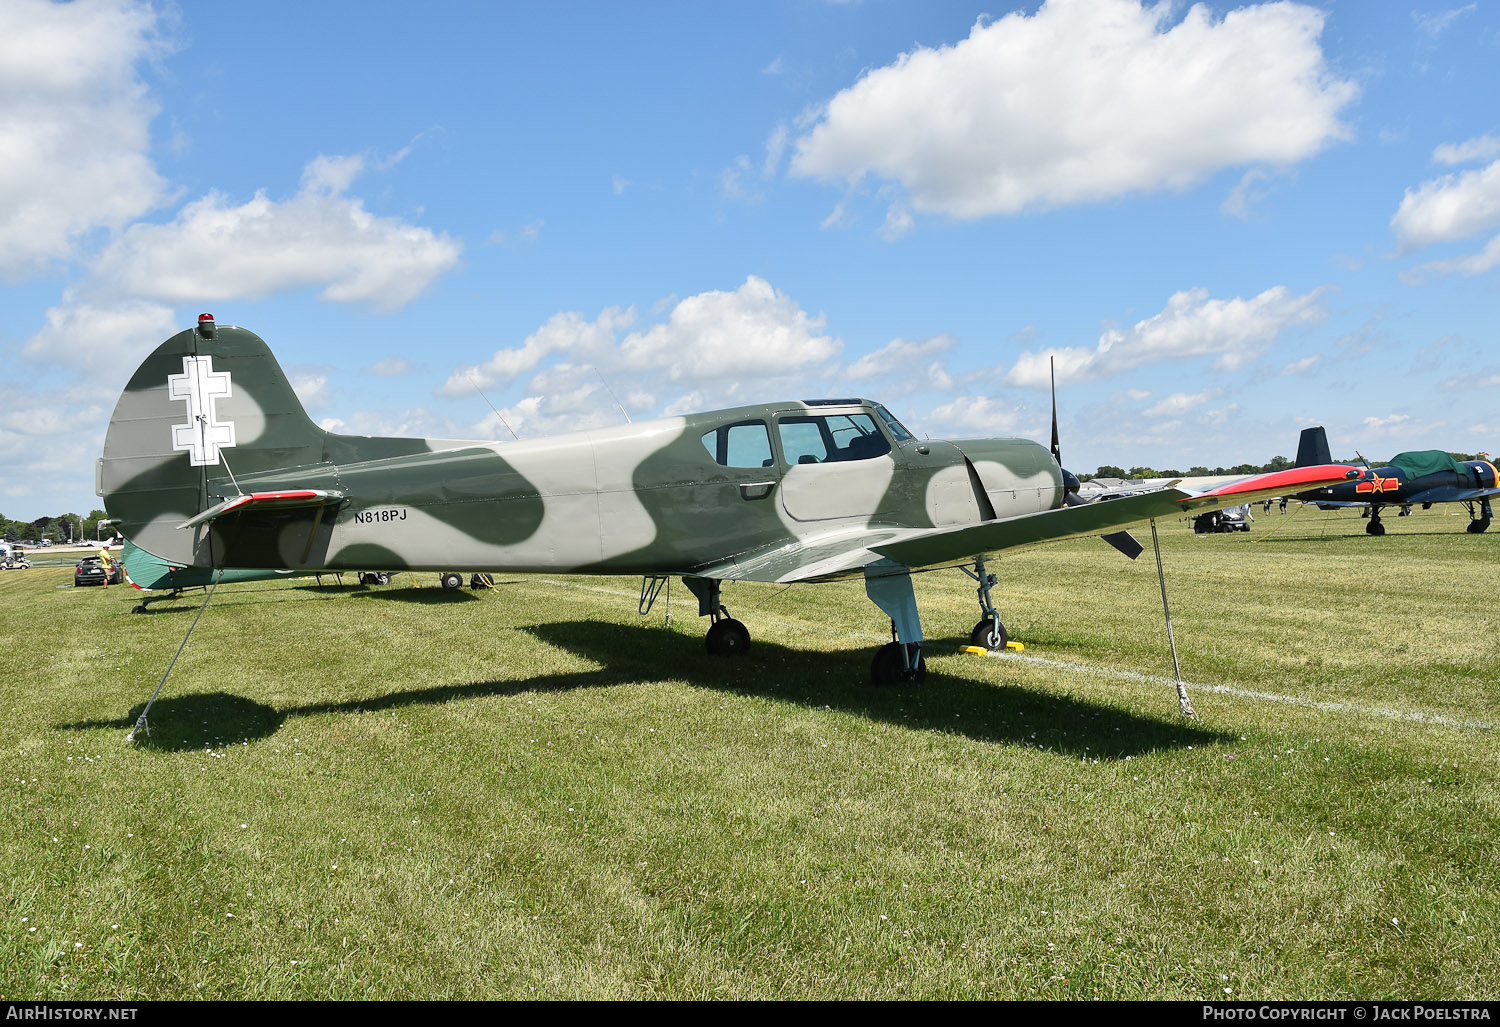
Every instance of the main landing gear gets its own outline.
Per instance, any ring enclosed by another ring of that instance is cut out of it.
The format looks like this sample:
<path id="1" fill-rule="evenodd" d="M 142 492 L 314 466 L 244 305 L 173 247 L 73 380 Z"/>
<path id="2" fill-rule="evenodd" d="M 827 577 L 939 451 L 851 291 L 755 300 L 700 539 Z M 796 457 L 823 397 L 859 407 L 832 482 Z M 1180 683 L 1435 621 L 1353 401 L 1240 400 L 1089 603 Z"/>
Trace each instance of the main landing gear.
<path id="1" fill-rule="evenodd" d="M 1385 526 L 1380 519 L 1380 510 L 1379 506 L 1373 505 L 1369 508 L 1369 521 L 1366 526 L 1365 530 L 1367 534 L 1374 536 L 1383 536 L 1386 532 Z"/>
<path id="2" fill-rule="evenodd" d="M 865 567 L 867 596 L 891 618 L 893 640 L 877 651 L 871 665 L 871 682 L 876 686 L 893 685 L 917 686 L 926 679 L 926 665 L 921 649 L 922 633 L 908 567 L 888 560 L 883 560 Z"/>
<path id="3" fill-rule="evenodd" d="M 1491 502 L 1487 497 L 1479 501 L 1479 515 L 1475 517 L 1475 508 L 1472 502 L 1467 504 L 1472 519 L 1466 529 L 1469 533 L 1477 534 L 1485 532 L 1491 524 L 1492 513 Z"/>
<path id="4" fill-rule="evenodd" d="M 748 650 L 751 640 L 748 630 L 743 623 L 729 616 L 729 612 L 720 599 L 721 584 L 719 580 L 685 575 L 682 581 L 699 600 L 699 616 L 710 616 L 712 621 L 706 636 L 706 647 L 708 652 L 715 655 L 736 656 Z"/>
<path id="5" fill-rule="evenodd" d="M 990 590 L 997 582 L 996 575 L 986 572 L 985 559 L 981 556 L 975 559 L 975 568 L 959 567 L 961 571 L 980 584 L 977 592 L 982 618 L 971 631 L 970 640 L 973 645 L 982 647 L 992 652 L 1004 652 L 1010 637 L 992 603 Z"/>

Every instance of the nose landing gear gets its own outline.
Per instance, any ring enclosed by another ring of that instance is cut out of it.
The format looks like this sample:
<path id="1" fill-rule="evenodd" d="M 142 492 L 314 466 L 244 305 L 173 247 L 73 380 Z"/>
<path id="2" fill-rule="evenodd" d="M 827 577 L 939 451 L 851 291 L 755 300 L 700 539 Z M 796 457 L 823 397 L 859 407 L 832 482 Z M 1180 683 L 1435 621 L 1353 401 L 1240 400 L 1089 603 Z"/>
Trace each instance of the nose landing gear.
<path id="1" fill-rule="evenodd" d="M 985 559 L 981 556 L 976 558 L 974 570 L 960 566 L 960 570 L 979 584 L 977 592 L 982 618 L 971 631 L 970 640 L 972 644 L 996 652 L 1004 652 L 1010 637 L 991 601 L 991 589 L 997 582 L 997 576 L 986 571 Z"/>

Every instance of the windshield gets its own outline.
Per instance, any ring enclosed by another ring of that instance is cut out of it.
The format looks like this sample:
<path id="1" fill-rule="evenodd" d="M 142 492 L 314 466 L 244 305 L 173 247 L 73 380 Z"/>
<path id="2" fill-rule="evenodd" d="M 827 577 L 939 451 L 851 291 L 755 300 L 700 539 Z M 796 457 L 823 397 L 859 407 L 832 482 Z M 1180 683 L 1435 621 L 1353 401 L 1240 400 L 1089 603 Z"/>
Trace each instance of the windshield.
<path id="1" fill-rule="evenodd" d="M 882 405 L 876 404 L 875 410 L 887 426 L 894 439 L 900 444 L 914 439 L 913 435 Z"/>

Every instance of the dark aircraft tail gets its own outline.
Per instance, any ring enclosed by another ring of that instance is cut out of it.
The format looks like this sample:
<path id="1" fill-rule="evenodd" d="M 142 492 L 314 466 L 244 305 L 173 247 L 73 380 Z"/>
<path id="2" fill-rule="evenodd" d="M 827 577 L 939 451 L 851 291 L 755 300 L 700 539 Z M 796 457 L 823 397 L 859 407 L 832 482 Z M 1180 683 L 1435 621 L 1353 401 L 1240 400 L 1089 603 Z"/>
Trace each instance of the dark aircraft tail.
<path id="1" fill-rule="evenodd" d="M 331 434 L 313 423 L 265 341 L 246 329 L 217 325 L 206 313 L 195 328 L 175 334 L 148 356 L 129 381 L 111 417 L 97 474 L 98 492 L 118 530 L 141 549 L 179 568 L 224 566 L 228 538 L 263 540 L 268 551 L 262 561 L 241 566 L 294 566 L 310 553 L 325 507 L 342 499 L 334 464 L 429 450 L 424 439 L 379 439 Z"/>
<path id="2" fill-rule="evenodd" d="M 1294 466 L 1299 468 L 1333 463 L 1324 426 L 1313 426 L 1305 429 L 1301 432 L 1297 454 Z"/>

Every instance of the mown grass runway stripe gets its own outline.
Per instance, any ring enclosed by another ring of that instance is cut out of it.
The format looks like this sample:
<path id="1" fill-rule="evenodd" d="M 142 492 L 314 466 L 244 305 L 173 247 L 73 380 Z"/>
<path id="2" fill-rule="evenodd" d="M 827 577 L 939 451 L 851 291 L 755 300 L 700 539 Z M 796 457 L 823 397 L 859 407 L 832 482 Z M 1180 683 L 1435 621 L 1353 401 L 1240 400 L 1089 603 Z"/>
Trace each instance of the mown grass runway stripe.
<path id="1" fill-rule="evenodd" d="M 1497 725 L 1493 722 L 1457 718 L 1422 710 L 1407 711 L 1384 707 L 1314 699 L 1303 696 L 1261 691 L 1233 685 L 1186 681 L 1188 691 L 1230 695 L 1238 698 L 1297 706 L 1324 711 L 1378 717 L 1464 730 L 1494 730 Z M 1166 687 L 1176 687 L 1174 679 L 1124 668 L 1087 664 L 1047 657 L 1011 652 L 991 655 L 997 658 L 1101 677 L 1107 677 Z M 856 639 L 884 642 L 889 637 L 882 634 L 842 631 L 790 620 L 766 613 L 757 613 L 759 618 L 794 628 Z M 629 598 L 634 594 L 623 590 L 545 578 L 537 583 Z"/>

